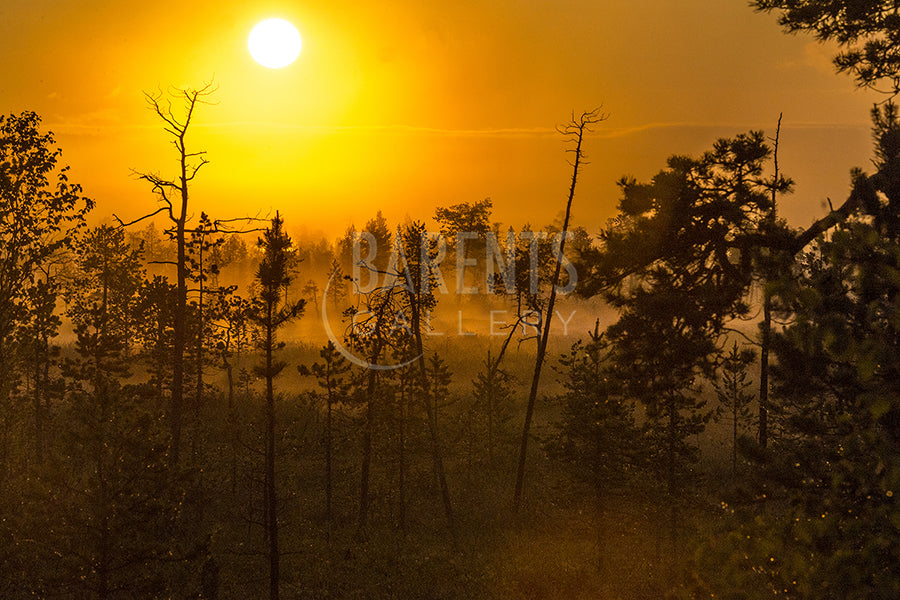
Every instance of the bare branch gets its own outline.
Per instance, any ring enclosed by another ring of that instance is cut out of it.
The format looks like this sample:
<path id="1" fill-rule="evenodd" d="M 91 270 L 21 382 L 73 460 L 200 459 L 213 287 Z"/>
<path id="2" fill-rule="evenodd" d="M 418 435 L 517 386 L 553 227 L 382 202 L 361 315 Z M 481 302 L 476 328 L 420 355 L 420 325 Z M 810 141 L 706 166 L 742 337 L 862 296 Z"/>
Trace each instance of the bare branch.
<path id="1" fill-rule="evenodd" d="M 192 181 L 195 177 L 197 173 L 204 165 L 209 164 L 208 160 L 202 159 L 200 163 L 193 167 L 190 175 L 185 176 L 185 181 Z"/>
<path id="2" fill-rule="evenodd" d="M 837 210 L 832 210 L 826 215 L 819 219 L 798 235 L 793 241 L 790 250 L 793 254 L 800 252 L 807 245 L 819 235 L 833 227 L 839 223 L 846 221 L 852 212 L 861 205 L 862 199 L 859 190 L 859 186 L 855 183 L 854 188 L 847 200 Z"/>
<path id="3" fill-rule="evenodd" d="M 119 223 L 118 227 L 121 228 L 127 227 L 154 216 L 159 213 L 168 210 L 168 206 L 163 206 L 153 212 L 140 217 L 132 221 L 128 222 L 123 222 L 121 218 L 114 213 L 112 214 L 113 218 Z"/>
<path id="4" fill-rule="evenodd" d="M 758 347 L 762 345 L 759 342 L 749 337 L 741 331 L 737 329 L 725 326 L 722 329 L 727 332 L 734 333 L 740 336 L 748 343 L 752 345 Z"/>

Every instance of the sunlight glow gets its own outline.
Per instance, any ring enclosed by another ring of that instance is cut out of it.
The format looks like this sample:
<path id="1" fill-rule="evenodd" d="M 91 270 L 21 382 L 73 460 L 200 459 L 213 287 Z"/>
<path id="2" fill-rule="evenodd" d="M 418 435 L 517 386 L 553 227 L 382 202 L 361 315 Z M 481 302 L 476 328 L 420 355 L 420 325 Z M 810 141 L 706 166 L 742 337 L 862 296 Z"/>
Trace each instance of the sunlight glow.
<path id="1" fill-rule="evenodd" d="M 261 65 L 273 69 L 282 68 L 294 62 L 301 52 L 301 37 L 296 28 L 290 22 L 277 18 L 271 18 L 258 23 L 251 32 L 248 39 L 248 48 L 253 59 Z"/>

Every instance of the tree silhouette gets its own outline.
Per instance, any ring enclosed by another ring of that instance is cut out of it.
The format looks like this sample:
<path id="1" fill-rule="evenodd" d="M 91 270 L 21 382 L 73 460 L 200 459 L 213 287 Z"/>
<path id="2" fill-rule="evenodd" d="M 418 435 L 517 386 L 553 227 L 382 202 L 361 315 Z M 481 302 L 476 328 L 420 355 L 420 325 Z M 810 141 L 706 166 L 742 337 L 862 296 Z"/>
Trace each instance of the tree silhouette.
<path id="1" fill-rule="evenodd" d="M 701 377 L 711 378 L 717 359 L 720 338 L 726 334 L 729 321 L 748 315 L 747 293 L 755 275 L 754 252 L 758 240 L 796 239 L 791 232 L 770 224 L 771 183 L 763 177 L 764 166 L 772 155 L 761 131 L 716 141 L 713 150 L 696 159 L 678 156 L 669 159 L 669 167 L 644 185 L 626 177 L 621 180 L 620 218 L 601 234 L 604 256 L 599 270 L 607 279 L 606 299 L 621 312 L 618 321 L 606 330 L 614 349 L 612 359 L 626 393 L 641 400 L 646 408 L 656 468 L 664 484 L 670 509 L 669 530 L 674 556 L 680 555 L 678 535 L 679 506 L 691 466 L 698 453 L 693 437 L 703 430 L 709 415 L 696 387 Z"/>
<path id="2" fill-rule="evenodd" d="M 720 369 L 720 379 L 712 381 L 720 404 L 719 409 L 716 413 L 716 418 L 721 419 L 726 414 L 731 423 L 732 433 L 731 451 L 732 455 L 731 465 L 732 477 L 736 477 L 737 471 L 738 441 L 739 436 L 746 428 L 751 419 L 749 405 L 754 396 L 747 391 L 752 384 L 747 378 L 747 367 L 754 361 L 754 353 L 750 350 L 741 350 L 735 342 L 729 352 L 723 357 Z"/>
<path id="3" fill-rule="evenodd" d="M 422 391 L 422 400 L 425 405 L 428 420 L 432 457 L 445 515 L 453 542 L 457 541 L 456 525 L 449 488 L 446 477 L 438 427 L 437 410 L 437 401 L 446 385 L 449 376 L 443 371 L 439 360 L 432 363 L 434 377 L 430 377 L 425 355 L 423 332 L 426 317 L 436 306 L 437 300 L 434 292 L 437 282 L 432 264 L 438 252 L 435 242 L 429 238 L 424 222 L 408 224 L 398 235 L 398 246 L 402 248 L 406 261 L 405 270 L 398 274 L 405 281 L 400 286 L 404 300 L 402 311 L 409 317 L 409 329 L 419 371 L 418 375 Z"/>
<path id="4" fill-rule="evenodd" d="M 401 346 L 394 341 L 401 330 L 395 323 L 399 310 L 400 287 L 392 285 L 382 285 L 363 295 L 365 310 L 358 306 L 350 306 L 344 314 L 350 321 L 345 336 L 346 345 L 355 353 L 364 356 L 367 366 L 355 382 L 359 387 L 355 392 L 365 405 L 360 472 L 360 495 L 356 534 L 357 540 L 366 540 L 368 536 L 369 512 L 371 501 L 371 473 L 376 417 L 385 394 L 383 380 L 386 375 L 382 362 L 391 346 Z"/>
<path id="5" fill-rule="evenodd" d="M 887 82 L 889 89 L 885 90 L 895 96 L 900 91 L 900 16 L 897 5 L 891 0 L 752 0 L 751 5 L 759 11 L 780 13 L 779 22 L 788 33 L 811 32 L 822 42 L 833 42 L 844 49 L 834 57 L 834 63 L 838 70 L 853 75 L 859 86 L 877 88 L 881 82 Z"/>
<path id="6" fill-rule="evenodd" d="M 167 179 L 155 173 L 136 173 L 140 179 L 148 182 L 162 205 L 155 211 L 127 223 L 116 217 L 122 227 L 127 226 L 161 213 L 165 214 L 172 224 L 170 231 L 176 245 L 176 296 L 173 317 L 172 370 L 171 396 L 169 416 L 172 439 L 172 459 L 177 462 L 180 455 L 183 421 L 185 354 L 187 342 L 187 281 L 188 277 L 187 250 L 190 186 L 201 168 L 208 163 L 204 151 L 192 152 L 188 150 L 187 137 L 197 106 L 207 103 L 207 98 L 217 90 L 211 82 L 198 89 L 189 88 L 173 92 L 172 96 L 183 103 L 182 116 L 176 113 L 170 100 L 164 102 L 162 93 L 145 95 L 149 107 L 164 123 L 163 130 L 171 136 L 179 158 L 179 172 L 175 178 Z"/>
<path id="7" fill-rule="evenodd" d="M 21 354 L 16 339 L 16 329 L 28 319 L 26 304 L 28 291 L 34 283 L 39 269 L 55 255 L 71 247 L 75 235 L 84 224 L 86 215 L 93 206 L 93 202 L 81 196 L 81 187 L 68 181 L 67 168 L 58 166 L 61 153 L 51 133 L 40 133 L 40 119 L 34 112 L 24 112 L 18 115 L 0 116 L 0 495 L 4 492 L 8 450 L 9 399 L 19 375 L 18 358 Z"/>
<path id="8" fill-rule="evenodd" d="M 197 299 L 195 306 L 195 342 L 193 355 L 196 371 L 194 410 L 199 410 L 203 401 L 204 350 L 211 336 L 209 329 L 209 316 L 206 311 L 206 295 L 224 294 L 226 289 L 210 284 L 210 279 L 218 277 L 220 266 L 214 259 L 216 251 L 225 242 L 225 238 L 219 236 L 218 228 L 205 212 L 201 212 L 199 222 L 190 232 L 190 239 L 186 242 L 187 258 L 189 269 L 189 279 L 196 284 Z"/>
<path id="9" fill-rule="evenodd" d="M 476 277 L 484 274 L 476 272 L 479 267 L 484 268 L 484 263 L 478 257 L 486 258 L 487 235 L 492 232 L 491 220 L 492 202 L 489 198 L 472 203 L 465 202 L 447 207 L 438 207 L 435 211 L 435 220 L 440 227 L 440 233 L 447 245 L 447 254 L 456 260 L 456 276 L 462 276 L 466 271 L 459 267 L 473 263 L 474 269 L 466 269 Z M 458 299 L 462 299 L 461 291 L 466 287 L 465 277 L 455 283 Z M 462 249 L 462 254 L 458 253 Z"/>
<path id="10" fill-rule="evenodd" d="M 900 191 L 900 119 L 891 103 L 873 109 L 877 173 L 871 176 L 856 173 L 858 207 L 827 236 L 819 236 L 778 284 L 775 307 L 793 318 L 772 340 L 774 391 L 780 399 L 779 419 L 783 434 L 771 440 L 770 448 L 749 455 L 757 461 L 768 500 L 765 512 L 755 506 L 739 507 L 724 544 L 710 549 L 710 570 L 726 573 L 724 579 L 710 572 L 702 583 L 710 593 L 752 594 L 763 587 L 794 598 L 890 598 L 900 593 L 900 572 L 895 561 L 883 560 L 900 552 L 896 535 L 897 508 L 894 496 L 900 471 L 897 450 L 900 439 L 900 402 L 895 383 L 900 376 L 898 314 L 900 259 Z"/>
<path id="11" fill-rule="evenodd" d="M 562 236 L 550 285 L 550 291 L 546 310 L 541 323 L 543 330 L 539 339 L 529 396 L 527 402 L 517 469 L 514 497 L 514 508 L 517 512 L 522 501 L 527 453 L 530 431 L 542 368 L 544 362 L 560 275 L 564 251 L 578 175 L 584 158 L 582 146 L 585 134 L 589 132 L 592 125 L 605 120 L 607 116 L 595 109 L 584 113 L 576 120 L 573 115 L 572 121 L 560 132 L 572 140 L 576 146 L 568 152 L 573 152 L 575 157 L 572 163 L 573 170 L 562 228 Z"/>
<path id="12" fill-rule="evenodd" d="M 264 362 L 259 369 L 266 381 L 265 444 L 265 507 L 269 565 L 269 600 L 277 600 L 279 596 L 280 576 L 280 561 L 276 472 L 276 426 L 274 380 L 287 364 L 275 360 L 274 353 L 281 346 L 277 341 L 277 329 L 301 315 L 306 300 L 285 304 L 281 296 L 291 280 L 288 270 L 289 251 L 292 245 L 290 237 L 284 232 L 282 219 L 277 214 L 258 243 L 264 254 L 257 271 L 256 278 L 259 290 L 250 310 L 258 326 L 262 331 L 261 346 L 264 356 Z"/>
<path id="13" fill-rule="evenodd" d="M 487 454 L 489 463 L 493 466 L 495 459 L 495 449 L 499 435 L 510 418 L 510 404 L 513 393 L 511 386 L 511 377 L 499 367 L 502 356 L 494 358 L 489 350 L 483 364 L 483 368 L 472 381 L 475 410 L 483 416 L 486 435 Z"/>
<path id="14" fill-rule="evenodd" d="M 603 518 L 612 509 L 608 505 L 612 499 L 633 492 L 639 477 L 646 475 L 646 440 L 643 432 L 636 423 L 634 402 L 626 399 L 611 367 L 610 348 L 599 328 L 599 321 L 589 335 L 587 342 L 580 340 L 573 345 L 569 353 L 561 357 L 560 381 L 565 390 L 561 396 L 563 411 L 558 433 L 545 443 L 549 454 L 567 465 L 579 479 L 587 484 L 593 492 L 597 523 L 598 549 L 598 566 L 602 569 L 607 556 L 604 549 L 609 545 L 602 528 Z"/>
<path id="15" fill-rule="evenodd" d="M 155 388 L 158 399 L 164 397 L 164 389 L 171 387 L 171 359 L 173 344 L 173 328 L 176 299 L 176 287 L 165 278 L 155 274 L 152 278 L 143 280 L 139 291 L 136 310 L 137 324 L 137 340 L 141 347 L 141 358 L 146 362 L 150 377 L 150 382 Z"/>
<path id="16" fill-rule="evenodd" d="M 170 470 L 165 437 L 158 423 L 159 412 L 142 386 L 121 383 L 131 376 L 129 358 L 124 351 L 141 279 L 139 252 L 126 244 L 123 230 L 105 225 L 87 232 L 75 248 L 76 274 L 67 294 L 67 316 L 71 319 L 76 336 L 75 354 L 63 364 L 67 382 L 66 402 L 61 408 L 60 438 L 46 467 L 40 471 L 39 488 L 45 504 L 36 519 L 45 525 L 39 542 L 43 564 L 48 568 L 37 585 L 37 595 L 53 595 L 76 589 L 98 598 L 164 595 L 179 583 L 183 564 L 189 559 L 195 529 L 181 520 L 190 512 L 182 480 Z"/>
<path id="17" fill-rule="evenodd" d="M 21 350 L 24 361 L 31 367 L 26 375 L 30 382 L 34 414 L 34 439 L 35 459 L 39 466 L 43 461 L 45 442 L 45 430 L 51 399 L 60 397 L 62 384 L 61 378 L 51 376 L 51 366 L 59 360 L 61 347 L 51 344 L 51 340 L 58 336 L 62 321 L 56 311 L 62 284 L 51 274 L 52 266 L 48 265 L 42 268 L 44 279 L 38 280 L 26 290 L 27 321 L 21 323 L 17 335 L 17 345 Z"/>
<path id="18" fill-rule="evenodd" d="M 337 350 L 334 343 L 330 342 L 321 349 L 319 354 L 322 361 L 314 364 L 311 369 L 318 381 L 318 385 L 323 389 L 326 403 L 326 417 L 324 443 L 325 448 L 326 476 L 326 517 L 329 540 L 332 532 L 334 522 L 332 504 L 333 506 L 333 413 L 335 404 L 346 401 L 348 397 L 350 384 L 346 377 L 350 369 L 350 365 Z"/>

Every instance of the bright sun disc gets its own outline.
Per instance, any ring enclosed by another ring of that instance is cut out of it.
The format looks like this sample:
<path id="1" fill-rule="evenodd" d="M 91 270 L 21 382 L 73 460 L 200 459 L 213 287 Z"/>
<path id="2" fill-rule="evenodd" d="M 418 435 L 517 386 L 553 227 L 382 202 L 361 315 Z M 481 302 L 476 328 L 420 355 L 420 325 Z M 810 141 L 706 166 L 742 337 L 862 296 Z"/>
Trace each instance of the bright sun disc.
<path id="1" fill-rule="evenodd" d="M 271 18 L 258 23 L 251 32 L 248 39 L 248 49 L 253 59 L 261 65 L 274 69 L 285 67 L 293 62 L 298 56 L 301 50 L 301 37 L 296 28 L 290 22 L 277 18 Z"/>

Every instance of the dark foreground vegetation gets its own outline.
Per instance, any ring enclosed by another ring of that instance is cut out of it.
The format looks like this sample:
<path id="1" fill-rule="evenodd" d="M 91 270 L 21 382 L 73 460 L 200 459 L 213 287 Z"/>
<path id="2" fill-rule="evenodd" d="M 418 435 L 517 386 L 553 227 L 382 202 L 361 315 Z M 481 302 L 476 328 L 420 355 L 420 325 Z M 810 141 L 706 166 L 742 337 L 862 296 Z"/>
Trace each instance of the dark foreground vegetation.
<path id="1" fill-rule="evenodd" d="M 619 215 L 595 236 L 568 223 L 587 131 L 604 117 L 588 111 L 562 131 L 572 140 L 573 170 L 564 217 L 541 237 L 492 222 L 490 200 L 439 208 L 434 216 L 446 246 L 415 220 L 391 227 L 380 214 L 336 242 L 293 243 L 279 215 L 264 223 L 205 215 L 188 193 L 206 158 L 186 142 L 191 122 L 212 88 L 177 91 L 174 104 L 147 97 L 175 144 L 181 168 L 173 179 L 141 173 L 159 203 L 151 210 L 89 227 L 92 206 L 58 163 L 60 150 L 32 112 L 0 118 L 0 595 L 4 598 L 879 598 L 900 598 L 900 376 L 900 114 L 890 100 L 873 108 L 873 172 L 853 171 L 849 197 L 805 230 L 788 228 L 776 210 L 794 188 L 778 161 L 779 133 L 750 132 L 718 141 L 700 157 L 674 156 L 650 182 L 622 178 Z M 835 40 L 846 49 L 836 62 L 865 86 L 886 84 L 897 94 L 896 11 L 891 2 L 755 2 L 762 9 L 780 11 L 785 26 Z M 465 309 L 507 311 L 495 334 L 433 336 L 433 319 L 446 305 L 444 326 Z M 591 315 L 571 337 L 558 335 L 566 301 Z M 444 254 L 445 264 L 476 264 L 444 282 L 432 267 Z M 329 340 L 308 333 L 325 322 L 337 333 Z M 482 295 L 443 294 L 481 282 Z"/>

